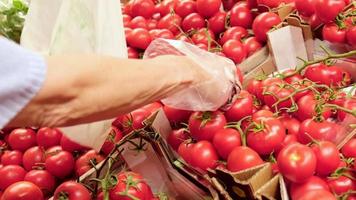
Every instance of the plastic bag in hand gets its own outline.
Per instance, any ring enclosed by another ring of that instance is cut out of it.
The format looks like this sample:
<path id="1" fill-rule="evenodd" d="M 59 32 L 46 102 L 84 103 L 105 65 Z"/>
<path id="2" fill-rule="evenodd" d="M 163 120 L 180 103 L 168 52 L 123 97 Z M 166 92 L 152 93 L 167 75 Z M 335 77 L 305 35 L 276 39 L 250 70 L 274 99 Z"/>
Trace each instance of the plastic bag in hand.
<path id="1" fill-rule="evenodd" d="M 167 98 L 163 99 L 162 103 L 171 107 L 179 109 L 197 111 L 214 111 L 218 109 L 223 109 L 229 107 L 233 101 L 234 97 L 240 90 L 240 84 L 236 77 L 236 66 L 231 60 L 203 50 L 196 46 L 182 41 L 162 39 L 157 39 L 151 43 L 144 53 L 144 59 L 151 58 L 162 55 L 183 55 L 188 57 L 200 66 L 210 77 L 209 79 L 198 84 L 184 89 Z"/>

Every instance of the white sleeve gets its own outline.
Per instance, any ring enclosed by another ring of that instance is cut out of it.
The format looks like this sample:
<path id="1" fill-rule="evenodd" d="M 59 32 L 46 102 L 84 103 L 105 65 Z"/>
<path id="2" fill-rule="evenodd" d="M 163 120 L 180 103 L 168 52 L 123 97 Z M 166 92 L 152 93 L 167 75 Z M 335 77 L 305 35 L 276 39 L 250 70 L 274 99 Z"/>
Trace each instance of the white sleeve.
<path id="1" fill-rule="evenodd" d="M 37 93 L 40 89 L 45 79 L 47 68 L 45 62 L 44 57 L 25 49 L 10 41 L 4 38 L 0 37 L 0 128 L 3 128 L 11 119 L 15 117 L 17 113 L 21 111 Z"/>

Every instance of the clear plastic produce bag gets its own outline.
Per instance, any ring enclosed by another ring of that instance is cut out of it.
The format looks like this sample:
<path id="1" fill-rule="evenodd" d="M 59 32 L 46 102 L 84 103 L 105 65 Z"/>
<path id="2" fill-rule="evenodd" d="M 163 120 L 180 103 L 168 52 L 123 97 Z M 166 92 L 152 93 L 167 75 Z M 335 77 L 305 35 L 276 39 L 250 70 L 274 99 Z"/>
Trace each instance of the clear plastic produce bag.
<path id="1" fill-rule="evenodd" d="M 238 94 L 240 90 L 240 84 L 236 77 L 236 66 L 231 60 L 203 50 L 196 46 L 182 41 L 163 39 L 157 39 L 151 43 L 144 53 L 144 59 L 151 58 L 162 55 L 183 55 L 187 56 L 195 62 L 212 77 L 209 80 L 182 90 L 179 92 L 169 97 L 162 100 L 164 104 L 174 108 L 186 110 L 199 111 L 214 111 L 220 108 L 224 109 L 230 106 L 236 94 Z"/>

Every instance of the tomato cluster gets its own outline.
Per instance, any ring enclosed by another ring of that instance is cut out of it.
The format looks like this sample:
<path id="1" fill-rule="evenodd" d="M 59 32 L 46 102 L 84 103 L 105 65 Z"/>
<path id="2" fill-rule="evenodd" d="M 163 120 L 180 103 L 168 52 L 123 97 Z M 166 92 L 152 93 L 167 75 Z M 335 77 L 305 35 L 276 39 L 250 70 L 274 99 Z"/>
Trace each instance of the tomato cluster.
<path id="1" fill-rule="evenodd" d="M 272 12 L 257 12 L 255 1 L 240 1 L 232 0 L 228 1 L 216 0 L 167 0 L 156 2 L 152 0 L 130 0 L 123 8 L 123 14 L 126 38 L 129 58 L 139 58 L 141 52 L 145 50 L 152 40 L 159 38 L 182 40 L 194 44 L 203 49 L 229 58 L 238 64 L 261 48 L 266 42 L 267 38 L 266 33 L 272 28 L 281 23 L 280 17 L 276 14 Z"/>

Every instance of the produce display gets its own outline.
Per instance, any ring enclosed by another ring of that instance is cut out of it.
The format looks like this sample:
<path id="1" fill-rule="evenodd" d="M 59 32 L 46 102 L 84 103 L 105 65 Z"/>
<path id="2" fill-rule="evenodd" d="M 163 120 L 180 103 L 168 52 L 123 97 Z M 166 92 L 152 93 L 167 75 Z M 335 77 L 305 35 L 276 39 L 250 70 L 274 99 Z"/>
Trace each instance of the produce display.
<path id="1" fill-rule="evenodd" d="M 169 194 L 163 194 L 150 187 L 150 180 L 146 180 L 143 175 L 129 169 L 121 169 L 118 173 L 111 170 L 113 163 L 120 162 L 112 157 L 120 153 L 120 145 L 125 141 L 131 142 L 128 136 L 140 133 L 149 134 L 146 121 L 160 110 L 164 112 L 172 129 L 165 142 L 181 164 L 190 168 L 198 175 L 210 177 L 212 172 L 217 169 L 223 170 L 233 174 L 270 163 L 274 175 L 280 174 L 287 189 L 289 198 L 293 200 L 356 200 L 356 138 L 355 129 L 356 119 L 355 70 L 344 67 L 339 60 L 349 62 L 354 68 L 356 53 L 356 2 L 351 0 L 188 0 L 131 0 L 122 5 L 123 18 L 129 59 L 139 59 L 153 40 L 160 38 L 181 40 L 195 45 L 205 50 L 230 59 L 237 65 L 237 78 L 244 86 L 229 109 L 212 111 L 193 111 L 181 110 L 155 102 L 118 117 L 113 121 L 109 136 L 99 152 L 71 141 L 57 128 L 42 127 L 8 128 L 0 131 L 0 200 L 28 200 L 32 199 L 77 200 L 95 199 L 100 200 L 139 200 L 172 199 Z M 271 74 L 256 75 L 252 80 L 246 80 L 239 65 L 268 44 L 267 32 L 279 29 L 285 17 L 277 11 L 286 6 L 290 6 L 291 13 L 299 15 L 304 22 L 309 24 L 316 38 L 322 39 L 324 43 L 343 47 L 343 52 L 335 52 L 323 46 L 324 56 L 313 60 L 303 60 L 302 66 L 289 66 L 289 70 L 277 71 Z M 0 20 L 17 19 L 23 24 L 23 19 L 15 14 L 27 12 L 27 7 L 20 3 L 14 3 L 15 7 L 4 11 L 0 10 Z M 12 23 L 0 24 L 0 33 L 18 42 L 21 30 Z M 91 179 L 93 185 L 82 179 L 93 168 L 98 175 L 108 165 L 105 176 Z M 140 153 L 146 149 L 141 146 L 136 149 Z M 97 164 L 105 162 L 102 167 Z"/>

